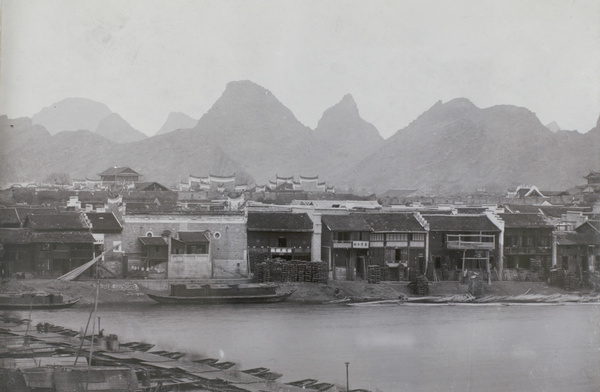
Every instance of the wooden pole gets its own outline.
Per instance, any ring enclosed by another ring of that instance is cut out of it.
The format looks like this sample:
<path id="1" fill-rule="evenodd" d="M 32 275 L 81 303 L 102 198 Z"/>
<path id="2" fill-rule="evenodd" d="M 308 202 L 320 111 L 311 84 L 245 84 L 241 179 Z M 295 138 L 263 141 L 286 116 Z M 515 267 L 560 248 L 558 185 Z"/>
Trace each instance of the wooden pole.
<path id="1" fill-rule="evenodd" d="M 346 368 L 346 391 L 349 391 L 349 372 L 348 368 L 349 366 L 349 362 L 345 362 Z"/>
<path id="2" fill-rule="evenodd" d="M 96 322 L 94 318 L 92 330 L 92 335 L 91 342 L 89 359 L 88 368 L 91 367 L 93 352 L 94 341 L 95 331 L 95 326 Z M 94 316 L 96 316 L 97 312 L 97 308 L 99 292 L 99 283 L 97 280 L 97 287 L 95 300 L 94 309 Z"/>
<path id="3" fill-rule="evenodd" d="M 491 285 L 491 281 L 490 264 L 489 259 L 490 259 L 489 255 L 489 251 L 487 251 L 486 265 L 488 278 L 488 285 Z"/>
<path id="4" fill-rule="evenodd" d="M 465 264 L 466 250 L 463 250 L 462 266 L 461 275 L 461 283 L 464 283 L 465 269 Z"/>

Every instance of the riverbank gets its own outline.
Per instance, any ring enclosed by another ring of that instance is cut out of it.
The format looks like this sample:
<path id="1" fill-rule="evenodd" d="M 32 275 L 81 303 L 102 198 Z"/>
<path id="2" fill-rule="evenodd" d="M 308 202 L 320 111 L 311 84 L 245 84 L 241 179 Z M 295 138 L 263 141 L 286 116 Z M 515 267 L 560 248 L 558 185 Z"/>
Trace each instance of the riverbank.
<path id="1" fill-rule="evenodd" d="M 322 283 L 282 283 L 279 289 L 282 292 L 294 291 L 287 301 L 299 303 L 316 304 L 348 298 L 363 300 L 386 300 L 412 296 L 407 282 L 383 282 L 379 284 L 369 284 L 363 281 L 330 281 L 326 284 Z M 66 282 L 64 281 L 39 279 L 13 280 L 0 282 L 0 292 L 16 292 L 37 291 L 62 293 L 67 298 L 80 298 L 79 304 L 89 304 L 94 303 L 96 292 L 96 281 L 88 280 Z M 145 295 L 149 286 L 145 281 L 115 280 L 102 279 L 100 283 L 98 303 L 122 303 L 153 302 Z M 592 294 L 590 290 L 578 292 L 567 292 L 559 288 L 539 282 L 509 282 L 494 282 L 490 285 L 484 285 L 484 296 L 518 296 L 526 294 L 544 296 L 551 296 L 559 294 L 569 294 L 585 296 Z M 468 294 L 468 285 L 453 281 L 445 281 L 429 283 L 429 296 L 448 296 L 464 294 Z"/>

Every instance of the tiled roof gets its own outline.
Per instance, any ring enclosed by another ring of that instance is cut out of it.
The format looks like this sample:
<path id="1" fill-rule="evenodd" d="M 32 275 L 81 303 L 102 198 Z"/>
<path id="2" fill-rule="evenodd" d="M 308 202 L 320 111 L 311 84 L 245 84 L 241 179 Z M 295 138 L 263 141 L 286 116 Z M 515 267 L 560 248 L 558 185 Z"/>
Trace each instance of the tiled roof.
<path id="1" fill-rule="evenodd" d="M 87 230 L 89 229 L 82 218 L 80 213 L 65 213 L 61 214 L 39 214 L 41 215 L 34 214 L 28 215 L 24 226 L 31 228 L 35 231 L 60 230 Z"/>
<path id="2" fill-rule="evenodd" d="M 155 182 L 139 182 L 135 184 L 135 189 L 138 191 L 170 191 L 170 189 L 163 185 L 159 183 Z"/>
<path id="3" fill-rule="evenodd" d="M 596 235 L 592 233 L 558 233 L 556 239 L 557 245 L 563 246 L 567 246 L 571 245 L 580 246 L 593 245 L 600 246 L 600 236 Z"/>
<path id="4" fill-rule="evenodd" d="M 487 209 L 486 207 L 458 207 L 456 210 L 458 214 L 480 214 L 484 213 Z"/>
<path id="5" fill-rule="evenodd" d="M 532 205 L 507 204 L 505 207 L 510 211 L 514 212 L 515 213 L 525 213 L 536 214 L 540 212 L 540 206 Z"/>
<path id="6" fill-rule="evenodd" d="M 0 208 L 0 227 L 19 227 L 21 223 L 19 217 L 15 208 Z"/>
<path id="7" fill-rule="evenodd" d="M 499 215 L 504 222 L 506 228 L 553 228 L 554 226 L 548 223 L 540 214 L 526 213 L 505 213 Z"/>
<path id="8" fill-rule="evenodd" d="M 166 241 L 163 237 L 158 237 L 155 236 L 151 237 L 138 237 L 140 241 L 143 245 L 148 246 L 166 246 L 168 245 Z"/>
<path id="9" fill-rule="evenodd" d="M 105 203 L 109 197 L 109 193 L 106 191 L 97 191 L 93 192 L 89 191 L 80 191 L 77 193 L 78 199 L 81 203 Z"/>
<path id="10" fill-rule="evenodd" d="M 571 211 L 582 212 L 591 211 L 591 208 L 581 207 L 552 206 L 521 205 L 517 204 L 507 204 L 505 207 L 510 211 L 514 213 L 529 213 L 536 214 L 542 211 L 542 213 L 548 217 L 559 218 L 564 214 Z"/>
<path id="11" fill-rule="evenodd" d="M 418 190 L 406 189 L 390 189 L 379 195 L 379 198 L 403 198 L 408 197 L 416 193 L 417 191 Z"/>
<path id="12" fill-rule="evenodd" d="M 415 217 L 413 213 L 387 213 L 385 214 L 365 214 L 364 218 L 374 232 L 424 232 L 425 230 Z"/>
<path id="13" fill-rule="evenodd" d="M 428 215 L 451 215 L 453 214 L 452 210 L 444 209 L 440 210 L 420 210 L 420 213 L 423 215 L 427 214 Z"/>
<path id="14" fill-rule="evenodd" d="M 425 219 L 430 225 L 430 231 L 447 231 L 474 232 L 480 231 L 487 232 L 498 232 L 501 230 L 485 215 L 428 215 L 422 214 Z"/>
<path id="15" fill-rule="evenodd" d="M 32 232 L 32 242 L 35 243 L 88 243 L 93 244 L 95 241 L 94 237 L 89 232 L 77 231 L 65 231 L 53 232 L 50 231 L 46 232 Z"/>
<path id="16" fill-rule="evenodd" d="M 10 244 L 18 245 L 19 244 L 27 244 L 31 243 L 31 230 L 27 229 L 4 228 L 0 228 L 0 243 L 5 245 Z"/>
<path id="17" fill-rule="evenodd" d="M 188 232 L 183 231 L 178 232 L 178 234 L 180 242 L 189 243 L 206 243 L 210 242 L 205 233 L 206 232 Z"/>
<path id="18" fill-rule="evenodd" d="M 587 221 L 580 225 L 575 229 L 578 232 L 588 232 L 597 233 L 600 237 L 600 221 L 596 220 L 587 220 Z"/>
<path id="19" fill-rule="evenodd" d="M 304 232 L 313 232 L 313 224 L 309 216 L 305 213 L 277 212 L 253 212 L 248 214 L 248 218 L 247 229 L 250 231 L 271 231 Z"/>
<path id="20" fill-rule="evenodd" d="M 31 214 L 56 214 L 58 213 L 56 209 L 57 208 L 43 207 L 33 207 L 30 206 L 26 207 L 17 207 L 15 208 L 22 223 L 23 222 L 24 222 L 27 216 Z"/>
<path id="21" fill-rule="evenodd" d="M 128 167 L 111 167 L 101 173 L 99 173 L 99 176 L 122 175 L 140 175 L 132 169 Z"/>
<path id="22" fill-rule="evenodd" d="M 323 215 L 321 219 L 323 224 L 327 226 L 330 231 L 360 231 L 364 232 L 367 231 L 369 232 L 373 230 L 361 215 L 352 214 L 350 215 Z"/>
<path id="23" fill-rule="evenodd" d="M 112 212 L 108 213 L 87 212 L 86 215 L 90 221 L 92 225 L 92 232 L 96 233 L 109 232 L 120 232 L 124 229 L 116 217 Z"/>

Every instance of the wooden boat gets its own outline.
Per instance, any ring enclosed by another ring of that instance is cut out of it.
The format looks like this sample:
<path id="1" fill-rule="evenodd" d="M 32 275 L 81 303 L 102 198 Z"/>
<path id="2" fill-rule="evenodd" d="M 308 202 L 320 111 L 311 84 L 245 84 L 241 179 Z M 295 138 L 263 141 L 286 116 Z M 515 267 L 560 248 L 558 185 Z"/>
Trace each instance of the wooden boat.
<path id="1" fill-rule="evenodd" d="M 363 302 L 348 303 L 347 305 L 350 306 L 359 306 L 357 307 L 364 306 L 366 307 L 371 306 L 393 306 L 401 304 L 403 302 L 402 301 L 398 299 L 396 300 L 382 300 Z"/>
<path id="2" fill-rule="evenodd" d="M 190 286 L 183 284 L 175 284 L 171 286 L 170 295 L 165 295 L 146 293 L 150 298 L 160 303 L 177 304 L 233 304 L 256 303 L 270 303 L 281 302 L 287 299 L 294 291 L 280 294 L 276 292 L 277 285 L 265 284 L 250 284 L 238 285 L 216 284 L 208 284 L 200 286 Z"/>
<path id="3" fill-rule="evenodd" d="M 80 299 L 65 300 L 61 294 L 44 293 L 36 292 L 27 292 L 23 293 L 8 293 L 0 294 L 0 309 L 4 310 L 9 309 L 25 310 L 30 309 L 59 309 L 71 307 L 77 303 Z"/>

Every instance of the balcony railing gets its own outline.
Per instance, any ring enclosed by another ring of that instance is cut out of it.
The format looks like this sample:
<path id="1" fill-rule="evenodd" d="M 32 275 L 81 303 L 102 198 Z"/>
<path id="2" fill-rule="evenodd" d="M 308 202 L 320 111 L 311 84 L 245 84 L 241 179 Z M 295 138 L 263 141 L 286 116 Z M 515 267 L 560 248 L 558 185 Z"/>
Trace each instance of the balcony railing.
<path id="1" fill-rule="evenodd" d="M 495 249 L 495 235 L 459 234 L 457 235 L 447 235 L 446 240 L 446 248 L 451 249 L 481 249 L 490 250 Z"/>
<path id="2" fill-rule="evenodd" d="M 547 246 L 532 246 L 528 247 L 518 246 L 506 246 L 503 253 L 508 254 L 551 254 L 551 247 Z"/>
<path id="3" fill-rule="evenodd" d="M 342 249 L 351 249 L 353 241 L 350 240 L 346 241 L 334 240 L 333 243 L 333 248 Z"/>
<path id="4" fill-rule="evenodd" d="M 361 240 L 334 240 L 333 243 L 333 248 L 336 249 L 369 249 L 369 245 L 370 243 L 369 241 Z"/>

